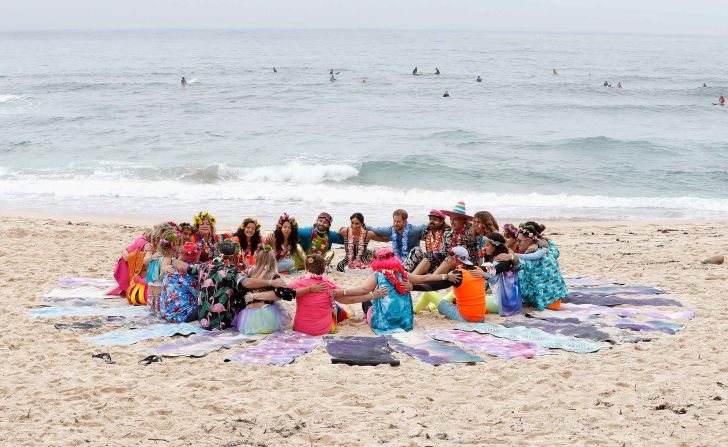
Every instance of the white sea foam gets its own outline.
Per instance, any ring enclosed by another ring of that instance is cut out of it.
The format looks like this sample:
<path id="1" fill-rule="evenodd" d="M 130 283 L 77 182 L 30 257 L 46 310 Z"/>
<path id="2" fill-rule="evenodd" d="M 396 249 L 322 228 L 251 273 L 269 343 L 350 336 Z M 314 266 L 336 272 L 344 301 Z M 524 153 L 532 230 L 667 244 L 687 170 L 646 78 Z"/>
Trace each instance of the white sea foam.
<path id="1" fill-rule="evenodd" d="M 23 100 L 25 99 L 25 97 L 20 95 L 0 95 L 0 103 L 10 103 Z"/>

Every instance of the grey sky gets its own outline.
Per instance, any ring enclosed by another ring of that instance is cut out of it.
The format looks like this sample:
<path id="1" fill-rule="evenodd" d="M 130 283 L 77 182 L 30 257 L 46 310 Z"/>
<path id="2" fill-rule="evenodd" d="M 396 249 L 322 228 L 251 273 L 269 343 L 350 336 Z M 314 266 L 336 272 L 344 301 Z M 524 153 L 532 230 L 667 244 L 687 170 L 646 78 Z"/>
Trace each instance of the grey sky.
<path id="1" fill-rule="evenodd" d="M 200 28 L 344 28 L 513 30 L 576 32 L 609 32 L 629 33 L 728 35 L 728 0 L 466 0 L 257 0 L 0 0 L 0 30 L 45 29 Z"/>

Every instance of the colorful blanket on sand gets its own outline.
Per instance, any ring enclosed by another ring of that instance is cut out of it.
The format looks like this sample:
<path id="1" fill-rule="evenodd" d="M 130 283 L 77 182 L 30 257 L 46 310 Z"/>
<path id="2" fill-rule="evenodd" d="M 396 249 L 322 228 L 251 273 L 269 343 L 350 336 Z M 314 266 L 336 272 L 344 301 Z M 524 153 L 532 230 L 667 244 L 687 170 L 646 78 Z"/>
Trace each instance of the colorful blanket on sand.
<path id="1" fill-rule="evenodd" d="M 552 334 L 557 334 L 591 340 L 597 342 L 608 342 L 616 344 L 627 343 L 637 343 L 651 340 L 654 338 L 647 336 L 636 336 L 622 330 L 616 330 L 615 325 L 613 330 L 608 332 L 600 329 L 591 322 L 579 322 L 549 321 L 541 319 L 529 318 L 528 319 L 512 320 L 507 320 L 501 323 L 507 327 L 512 327 L 521 326 L 531 328 L 539 329 Z"/>
<path id="2" fill-rule="evenodd" d="M 117 316 L 126 317 L 140 317 L 148 315 L 150 312 L 148 306 L 127 306 L 107 307 L 92 306 L 78 307 L 46 307 L 33 309 L 29 309 L 30 316 L 36 318 L 50 318 L 73 317 Z"/>
<path id="3" fill-rule="evenodd" d="M 499 338 L 488 335 L 483 335 L 476 332 L 470 332 L 451 329 L 438 329 L 425 331 L 428 335 L 435 339 L 458 344 L 464 348 L 472 351 L 485 353 L 489 355 L 504 359 L 523 358 L 531 358 L 535 356 L 553 354 L 553 352 L 535 343 L 529 342 L 518 342 Z"/>
<path id="4" fill-rule="evenodd" d="M 669 321 L 653 320 L 635 320 L 614 316 L 602 316 L 600 315 L 561 311 L 545 310 L 540 312 L 530 312 L 525 315 L 531 318 L 554 322 L 575 323 L 586 322 L 601 327 L 607 328 L 611 327 L 615 328 L 651 332 L 663 332 L 671 335 L 682 329 L 686 325 Z"/>
<path id="5" fill-rule="evenodd" d="M 208 331 L 200 333 L 168 343 L 161 344 L 147 350 L 151 353 L 155 353 L 163 356 L 172 357 L 178 356 L 201 357 L 211 352 L 216 351 L 222 348 L 229 348 L 238 344 L 256 341 L 264 339 L 266 335 L 247 335 L 231 330 L 224 331 Z"/>
<path id="6" fill-rule="evenodd" d="M 113 331 L 100 335 L 92 337 L 84 337 L 88 340 L 100 345 L 131 345 L 141 341 L 163 337 L 170 337 L 176 335 L 187 335 L 206 331 L 198 325 L 200 324 L 185 323 L 177 324 L 162 323 L 138 329 L 122 329 Z"/>
<path id="7" fill-rule="evenodd" d="M 117 282 L 113 279 L 106 279 L 84 278 L 64 278 L 59 280 L 58 280 L 57 284 L 62 287 L 71 287 L 88 286 L 102 288 L 114 288 L 118 286 Z"/>
<path id="8" fill-rule="evenodd" d="M 613 308 L 602 306 L 586 304 L 579 304 L 563 303 L 558 311 L 605 315 L 614 315 L 624 317 L 646 317 L 671 320 L 680 319 L 692 320 L 696 314 L 692 311 L 682 311 L 674 312 L 660 311 L 645 309 Z"/>
<path id="9" fill-rule="evenodd" d="M 502 338 L 517 341 L 533 342 L 545 348 L 554 349 L 560 349 L 577 353 L 588 353 L 595 352 L 607 346 L 606 345 L 555 334 L 550 334 L 538 329 L 534 329 L 523 327 L 517 327 L 509 328 L 499 325 L 487 323 L 473 323 L 469 324 L 460 324 L 454 328 L 458 330 L 469 331 L 490 334 Z"/>
<path id="10" fill-rule="evenodd" d="M 331 357 L 331 362 L 335 364 L 341 363 L 356 366 L 373 366 L 381 364 L 388 364 L 391 366 L 399 366 L 400 361 L 391 355 L 391 350 L 385 337 L 381 336 L 375 336 L 371 337 L 363 336 L 342 336 L 338 337 L 330 336 L 324 336 L 327 351 Z"/>
<path id="11" fill-rule="evenodd" d="M 45 299 L 62 299 L 83 298 L 94 299 L 92 298 L 103 299 L 113 299 L 117 301 L 123 301 L 116 297 L 107 296 L 108 290 L 101 289 L 89 286 L 84 286 L 82 287 L 77 287 L 69 289 L 53 289 L 45 295 Z"/>
<path id="12" fill-rule="evenodd" d="M 617 285 L 613 286 L 585 287 L 569 287 L 569 292 L 575 292 L 588 294 L 607 295 L 617 295 L 621 294 L 626 295 L 655 295 L 669 293 L 662 289 L 652 287 L 636 285 L 627 285 L 623 286 Z"/>
<path id="13" fill-rule="evenodd" d="M 663 298 L 644 298 L 633 296 L 629 297 L 625 297 L 613 295 L 603 295 L 575 292 L 571 292 L 568 297 L 562 300 L 564 303 L 581 304 L 589 304 L 607 306 L 611 307 L 621 305 L 646 306 L 669 306 L 682 307 L 682 304 L 676 300 Z"/>
<path id="14" fill-rule="evenodd" d="M 397 351 L 411 356 L 421 361 L 435 366 L 448 363 L 471 363 L 485 361 L 480 357 L 469 353 L 457 346 L 451 344 L 447 344 L 434 340 L 423 333 L 415 332 L 409 332 L 405 333 L 397 333 L 387 336 L 388 343 L 391 348 Z"/>
<path id="15" fill-rule="evenodd" d="M 590 287 L 607 286 L 622 285 L 611 280 L 575 277 L 567 277 L 563 279 L 568 288 L 575 287 Z"/>
<path id="16" fill-rule="evenodd" d="M 321 337 L 313 337 L 305 334 L 288 331 L 284 332 L 271 334 L 255 346 L 237 351 L 224 357 L 224 361 L 228 362 L 232 361 L 244 364 L 252 364 L 283 365 L 291 363 L 298 357 L 312 351 L 322 343 Z"/>

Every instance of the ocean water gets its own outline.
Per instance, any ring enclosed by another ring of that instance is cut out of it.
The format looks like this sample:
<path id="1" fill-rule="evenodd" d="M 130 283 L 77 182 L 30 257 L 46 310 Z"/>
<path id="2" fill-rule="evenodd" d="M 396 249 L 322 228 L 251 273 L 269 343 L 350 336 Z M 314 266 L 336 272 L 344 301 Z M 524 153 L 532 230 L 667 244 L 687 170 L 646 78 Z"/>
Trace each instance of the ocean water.
<path id="1" fill-rule="evenodd" d="M 386 223 L 393 208 L 404 207 L 420 222 L 430 208 L 449 208 L 462 199 L 470 212 L 487 209 L 499 217 L 540 219 L 728 218 L 728 107 L 713 106 L 720 94 L 728 95 L 728 42 L 725 38 L 420 31 L 257 31 L 144 31 L 0 33 L 0 208 L 39 211 L 188 216 L 202 208 L 232 222 L 252 214 L 270 223 L 282 210 L 306 220 L 326 209 L 342 224 L 353 211 L 364 212 L 370 223 Z M 602 87 L 604 81 L 623 83 L 624 89 Z M 329 82 L 329 69 L 339 72 L 335 82 Z M 180 86 L 181 75 L 190 82 L 186 89 Z M 411 76 L 416 65 L 423 76 Z"/>

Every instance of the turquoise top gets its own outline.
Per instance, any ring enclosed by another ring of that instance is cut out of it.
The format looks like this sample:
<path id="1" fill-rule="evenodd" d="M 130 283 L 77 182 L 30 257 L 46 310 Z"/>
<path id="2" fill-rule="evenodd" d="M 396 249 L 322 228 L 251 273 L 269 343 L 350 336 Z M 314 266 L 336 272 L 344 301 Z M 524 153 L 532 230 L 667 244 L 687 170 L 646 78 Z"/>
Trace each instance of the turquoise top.
<path id="1" fill-rule="evenodd" d="M 386 278 L 381 272 L 375 272 L 375 277 L 377 281 L 377 288 L 387 287 L 389 291 L 388 295 L 372 301 L 371 329 L 378 335 L 384 335 L 396 332 L 409 331 L 413 330 L 414 319 L 414 315 L 412 307 L 411 293 L 403 294 L 398 293 L 395 288 Z M 401 277 L 398 272 L 396 275 L 401 279 Z"/>
<path id="2" fill-rule="evenodd" d="M 528 305 L 532 306 L 538 310 L 542 310 L 549 305 L 568 296 L 567 288 L 557 262 L 560 253 L 557 247 L 552 241 L 548 241 L 548 249 L 542 249 L 530 254 L 518 254 L 520 268 L 518 275 L 523 302 Z"/>

